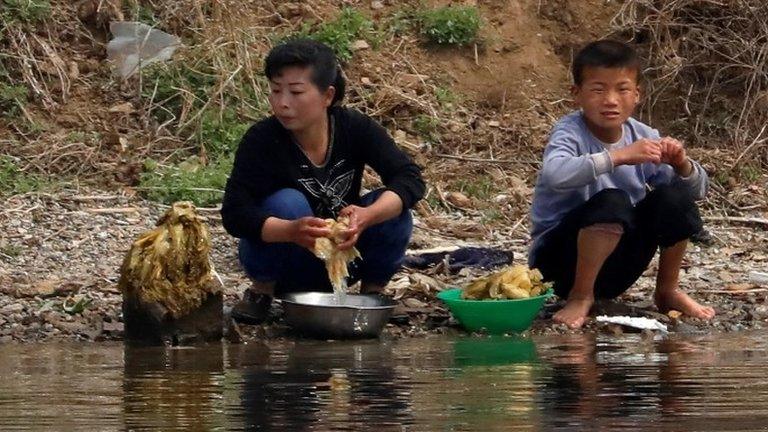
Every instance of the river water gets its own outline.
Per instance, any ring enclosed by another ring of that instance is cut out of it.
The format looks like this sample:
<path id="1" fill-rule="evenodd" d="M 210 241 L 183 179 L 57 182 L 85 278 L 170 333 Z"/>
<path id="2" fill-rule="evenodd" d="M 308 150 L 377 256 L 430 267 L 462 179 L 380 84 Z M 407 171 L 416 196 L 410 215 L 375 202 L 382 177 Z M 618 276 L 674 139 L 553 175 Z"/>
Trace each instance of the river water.
<path id="1" fill-rule="evenodd" d="M 72 344 L 0 345 L 0 431 L 253 430 L 297 431 L 364 430 L 388 431 L 635 430 L 642 428 L 676 431 L 717 430 L 768 430 L 768 347 L 762 334 L 749 333 L 681 338 L 656 338 L 640 335 L 578 335 L 525 338 L 433 338 L 392 341 L 332 342 L 308 341 L 222 345 L 185 349 L 131 348 L 118 344 Z"/>

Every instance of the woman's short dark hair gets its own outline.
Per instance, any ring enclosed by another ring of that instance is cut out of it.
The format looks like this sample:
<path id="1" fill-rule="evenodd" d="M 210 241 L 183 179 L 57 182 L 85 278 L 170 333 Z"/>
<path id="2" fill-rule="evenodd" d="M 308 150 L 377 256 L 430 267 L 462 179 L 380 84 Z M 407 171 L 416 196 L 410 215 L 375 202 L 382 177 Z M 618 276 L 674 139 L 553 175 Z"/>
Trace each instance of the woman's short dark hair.
<path id="1" fill-rule="evenodd" d="M 312 67 L 311 81 L 323 92 L 331 85 L 335 87 L 335 94 L 332 104 L 340 103 L 344 99 L 345 81 L 336 56 L 332 49 L 323 43 L 308 39 L 292 39 L 273 47 L 265 61 L 265 75 L 270 80 L 281 72 L 284 68 L 293 66 L 306 67 Z"/>
<path id="2" fill-rule="evenodd" d="M 627 44 L 618 41 L 605 39 L 592 42 L 587 45 L 579 51 L 574 60 L 572 67 L 572 71 L 574 82 L 579 87 L 583 81 L 583 72 L 585 68 L 590 67 L 619 68 L 625 68 L 636 71 L 637 75 L 637 81 L 639 82 L 641 78 L 641 69 L 640 60 L 635 50 Z"/>

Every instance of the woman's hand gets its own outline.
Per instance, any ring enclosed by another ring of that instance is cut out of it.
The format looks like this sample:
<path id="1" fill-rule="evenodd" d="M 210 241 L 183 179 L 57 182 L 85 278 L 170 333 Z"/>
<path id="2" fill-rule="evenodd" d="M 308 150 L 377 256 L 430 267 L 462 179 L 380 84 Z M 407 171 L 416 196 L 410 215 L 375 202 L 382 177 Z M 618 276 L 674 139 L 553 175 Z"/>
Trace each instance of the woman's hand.
<path id="1" fill-rule="evenodd" d="M 345 232 L 346 240 L 343 242 L 337 245 L 338 249 L 343 250 L 349 249 L 355 245 L 363 231 L 370 226 L 371 217 L 370 208 L 362 207 L 355 205 L 349 205 L 339 212 L 340 217 L 344 216 L 349 218 L 349 227 Z"/>
<path id="2" fill-rule="evenodd" d="M 326 226 L 326 222 L 322 219 L 315 217 L 305 217 L 294 220 L 288 220 L 275 217 L 268 217 L 264 223 L 262 230 L 262 240 L 271 243 L 294 243 L 313 251 L 316 239 L 322 237 L 326 237 L 330 235 L 330 230 Z"/>
<path id="3" fill-rule="evenodd" d="M 313 251 L 315 246 L 315 239 L 330 236 L 330 230 L 328 229 L 324 220 L 316 217 L 303 217 L 303 218 L 292 220 L 286 225 L 286 236 L 288 241 L 299 245 Z"/>
<path id="4" fill-rule="evenodd" d="M 402 201 L 398 195 L 392 191 L 386 190 L 369 206 L 363 207 L 355 205 L 349 205 L 340 211 L 339 216 L 347 216 L 350 220 L 346 240 L 336 247 L 343 250 L 351 248 L 356 244 L 361 234 L 368 228 L 395 217 L 403 211 Z"/>

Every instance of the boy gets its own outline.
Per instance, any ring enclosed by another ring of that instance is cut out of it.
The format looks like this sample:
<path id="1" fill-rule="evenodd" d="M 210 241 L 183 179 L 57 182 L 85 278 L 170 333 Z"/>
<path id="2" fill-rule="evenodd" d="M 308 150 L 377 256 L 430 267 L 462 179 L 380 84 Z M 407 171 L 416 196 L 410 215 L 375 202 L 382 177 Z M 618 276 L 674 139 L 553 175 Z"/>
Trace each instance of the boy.
<path id="1" fill-rule="evenodd" d="M 658 131 L 630 117 L 640 99 L 640 62 L 634 50 L 623 42 L 601 40 L 589 44 L 578 53 L 572 67 L 574 82 L 572 93 L 580 110 L 564 117 L 555 125 L 544 152 L 543 167 L 536 184 L 531 212 L 533 242 L 529 259 L 530 266 L 539 268 L 546 280 L 553 281 L 556 294 L 567 299 L 566 305 L 552 319 L 576 329 L 583 325 L 596 297 L 614 298 L 630 288 L 647 267 L 657 249 L 661 249 L 654 301 L 661 312 L 676 310 L 696 318 L 711 319 L 716 312 L 710 307 L 701 305 L 678 288 L 678 275 L 689 238 L 701 229 L 702 223 L 694 200 L 704 198 L 707 186 L 707 175 L 700 165 L 688 158 L 682 144 L 674 138 L 660 136 Z"/>

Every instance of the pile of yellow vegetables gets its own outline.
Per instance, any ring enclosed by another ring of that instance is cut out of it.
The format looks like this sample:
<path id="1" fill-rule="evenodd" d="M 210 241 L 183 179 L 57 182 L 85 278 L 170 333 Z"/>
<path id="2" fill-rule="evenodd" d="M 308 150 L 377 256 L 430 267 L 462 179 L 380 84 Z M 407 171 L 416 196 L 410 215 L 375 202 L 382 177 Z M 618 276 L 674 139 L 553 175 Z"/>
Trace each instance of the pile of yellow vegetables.
<path id="1" fill-rule="evenodd" d="M 203 220 L 198 216 L 192 202 L 175 202 L 159 220 L 156 228 L 142 234 L 132 245 L 124 260 L 120 270 L 119 286 L 124 296 L 137 298 L 142 303 L 160 303 L 176 318 L 186 315 L 200 306 L 209 293 L 217 293 L 221 290 L 218 284 L 213 283 L 212 271 L 209 256 L 211 245 L 208 230 Z"/>
<path id="2" fill-rule="evenodd" d="M 507 267 L 498 272 L 476 280 L 463 289 L 461 298 L 471 300 L 496 299 L 520 299 L 534 297 L 543 294 L 551 287 L 551 283 L 546 283 L 542 281 L 543 277 L 540 271 L 536 269 L 530 269 L 524 265 L 519 265 L 512 267 Z"/>

